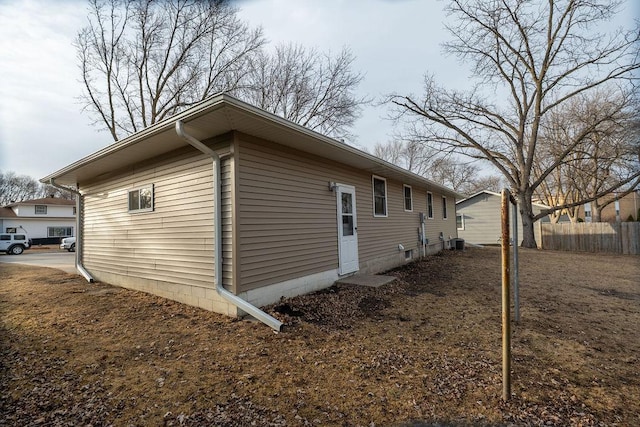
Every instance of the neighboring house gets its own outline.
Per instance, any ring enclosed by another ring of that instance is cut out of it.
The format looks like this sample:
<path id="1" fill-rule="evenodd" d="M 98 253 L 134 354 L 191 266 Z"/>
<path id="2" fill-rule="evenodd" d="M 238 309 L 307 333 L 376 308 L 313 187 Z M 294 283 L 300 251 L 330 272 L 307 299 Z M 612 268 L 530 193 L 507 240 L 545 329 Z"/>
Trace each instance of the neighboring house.
<path id="1" fill-rule="evenodd" d="M 450 238 L 456 237 L 455 200 L 458 193 L 361 151 L 223 94 L 209 99 L 169 119 L 164 120 L 48 176 L 41 181 L 80 189 L 81 217 L 77 249 L 79 269 L 86 277 L 151 293 L 232 316 L 242 315 L 230 294 L 258 306 L 332 285 L 337 279 L 355 273 L 378 273 L 419 257 L 422 253 L 420 213 L 425 213 L 426 253 L 433 253 L 447 246 Z M 215 163 L 211 149 L 221 157 L 221 183 L 214 182 Z M 219 272 L 225 290 L 215 291 L 213 283 Z M 177 135 L 177 120 L 184 122 L 184 136 Z M 215 209 L 214 194 L 220 189 L 220 209 Z M 215 231 L 219 225 L 221 242 L 216 242 Z M 219 243 L 221 260 L 214 250 Z M 214 222 L 219 213 L 221 222 Z M 222 264 L 216 273 L 216 263 Z"/>
<path id="2" fill-rule="evenodd" d="M 456 203 L 456 219 L 458 236 L 471 243 L 480 244 L 498 244 L 501 236 L 501 194 L 485 190 L 477 193 Z M 522 221 L 518 213 L 518 238 L 521 242 L 523 234 Z M 548 207 L 534 202 L 533 206 L 534 214 L 538 214 L 542 210 Z M 534 235 L 538 243 L 540 243 L 538 227 L 534 223 Z M 513 221 L 512 214 L 512 205 L 509 206 L 510 228 L 511 234 Z M 545 222 L 549 221 L 548 217 L 544 217 L 541 221 Z"/>
<path id="3" fill-rule="evenodd" d="M 616 222 L 627 221 L 631 215 L 632 220 L 638 221 L 640 205 L 640 190 L 636 190 L 610 203 L 601 210 L 600 218 L 600 222 Z M 585 222 L 592 222 L 594 215 L 595 205 L 593 202 L 580 206 L 579 210 L 578 217 L 584 219 Z M 618 197 L 617 193 L 612 193 L 598 200 L 599 205 Z"/>
<path id="4" fill-rule="evenodd" d="M 56 244 L 60 242 L 61 238 L 74 236 L 76 202 L 72 200 L 50 197 L 38 199 L 27 200 L 10 204 L 0 209 L 0 230 L 4 233 L 26 232 L 32 240 L 34 245 L 41 244 Z"/>

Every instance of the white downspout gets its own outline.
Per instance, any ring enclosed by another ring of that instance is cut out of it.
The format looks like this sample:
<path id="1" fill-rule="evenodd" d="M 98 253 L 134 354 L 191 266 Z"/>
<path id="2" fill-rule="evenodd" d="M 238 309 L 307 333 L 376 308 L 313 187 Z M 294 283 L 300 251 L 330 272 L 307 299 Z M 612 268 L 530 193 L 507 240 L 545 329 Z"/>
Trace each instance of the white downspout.
<path id="1" fill-rule="evenodd" d="M 82 248 L 83 244 L 83 228 L 81 222 L 81 217 L 84 207 L 84 201 L 83 196 L 79 191 L 57 184 L 53 178 L 51 178 L 48 183 L 54 187 L 63 190 L 68 191 L 76 195 L 76 240 L 75 263 L 76 268 L 80 273 L 89 283 L 93 283 L 94 279 L 87 270 L 83 267 L 82 256 L 83 252 Z"/>
<path id="2" fill-rule="evenodd" d="M 221 168 L 219 155 L 213 150 L 200 141 L 188 134 L 184 131 L 182 121 L 178 120 L 175 126 L 177 134 L 188 143 L 203 153 L 208 155 L 212 158 L 213 164 L 214 183 L 213 187 L 214 199 L 214 226 L 215 232 L 214 241 L 215 271 L 214 282 L 217 293 L 222 297 L 229 302 L 279 332 L 283 324 L 275 318 L 225 289 L 222 285 L 222 220 L 221 197 Z"/>

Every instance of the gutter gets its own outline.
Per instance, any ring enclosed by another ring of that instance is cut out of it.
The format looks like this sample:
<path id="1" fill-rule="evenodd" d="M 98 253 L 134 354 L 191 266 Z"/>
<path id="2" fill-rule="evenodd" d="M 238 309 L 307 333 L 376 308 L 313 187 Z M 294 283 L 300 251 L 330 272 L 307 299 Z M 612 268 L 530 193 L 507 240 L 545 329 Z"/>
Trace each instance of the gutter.
<path id="1" fill-rule="evenodd" d="M 82 248 L 83 236 L 81 218 L 84 206 L 84 197 L 79 191 L 60 185 L 55 182 L 54 178 L 50 178 L 49 183 L 53 187 L 70 192 L 76 195 L 76 240 L 75 263 L 75 267 L 86 280 L 90 283 L 94 283 L 94 279 L 89 272 L 84 268 L 82 257 L 83 253 Z"/>
<path id="2" fill-rule="evenodd" d="M 185 132 L 183 128 L 183 121 L 177 120 L 175 124 L 175 128 L 177 135 L 196 149 L 212 158 L 214 179 L 213 191 L 214 195 L 214 254 L 215 258 L 214 263 L 215 273 L 214 278 L 215 290 L 221 297 L 238 308 L 247 313 L 279 332 L 284 324 L 260 309 L 225 289 L 222 285 L 222 222 L 221 197 L 221 163 L 219 155 L 213 150 L 200 141 Z"/>

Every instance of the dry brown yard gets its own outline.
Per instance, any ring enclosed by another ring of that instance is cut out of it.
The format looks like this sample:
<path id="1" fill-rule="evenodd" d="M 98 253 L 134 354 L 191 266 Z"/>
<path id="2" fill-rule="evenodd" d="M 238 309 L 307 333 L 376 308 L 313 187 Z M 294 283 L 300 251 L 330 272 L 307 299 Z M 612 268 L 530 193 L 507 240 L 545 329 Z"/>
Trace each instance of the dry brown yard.
<path id="1" fill-rule="evenodd" d="M 391 272 L 399 280 L 382 288 L 334 287 L 321 293 L 288 300 L 267 309 L 291 325 L 278 335 L 264 325 L 250 321 L 235 321 L 153 296 L 101 284 L 91 285 L 77 277 L 56 270 L 0 264 L 0 425 L 163 425 L 278 426 L 327 425 L 350 426 L 489 425 L 640 425 L 640 334 L 640 257 L 530 251 L 521 251 L 521 323 L 514 326 L 513 397 L 508 403 L 501 403 L 500 294 L 499 249 L 487 248 L 448 252 Z"/>

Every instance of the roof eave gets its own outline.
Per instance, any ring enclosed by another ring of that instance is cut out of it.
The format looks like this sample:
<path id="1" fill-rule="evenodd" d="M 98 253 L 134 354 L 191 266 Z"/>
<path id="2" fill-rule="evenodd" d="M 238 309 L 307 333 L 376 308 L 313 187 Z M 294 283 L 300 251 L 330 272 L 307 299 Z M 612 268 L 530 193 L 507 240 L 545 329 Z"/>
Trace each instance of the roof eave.
<path id="1" fill-rule="evenodd" d="M 203 115 L 221 108 L 237 109 L 241 113 L 251 115 L 266 121 L 288 132 L 293 132 L 323 143 L 331 150 L 336 150 L 362 159 L 363 169 L 381 169 L 394 172 L 410 183 L 438 189 L 444 194 L 457 198 L 464 196 L 444 186 L 385 161 L 363 151 L 270 113 L 223 93 L 214 96 L 182 112 L 161 121 L 147 128 L 71 164 L 41 179 L 40 182 L 47 183 L 52 179 L 56 180 L 66 176 L 68 182 L 62 184 L 73 185 L 70 178 L 77 171 L 96 161 L 106 158 L 154 136 L 170 130 L 174 126 L 176 121 L 181 120 L 187 125 L 192 121 Z"/>

